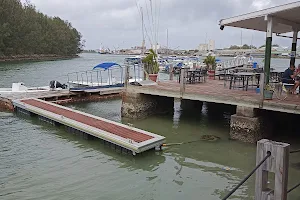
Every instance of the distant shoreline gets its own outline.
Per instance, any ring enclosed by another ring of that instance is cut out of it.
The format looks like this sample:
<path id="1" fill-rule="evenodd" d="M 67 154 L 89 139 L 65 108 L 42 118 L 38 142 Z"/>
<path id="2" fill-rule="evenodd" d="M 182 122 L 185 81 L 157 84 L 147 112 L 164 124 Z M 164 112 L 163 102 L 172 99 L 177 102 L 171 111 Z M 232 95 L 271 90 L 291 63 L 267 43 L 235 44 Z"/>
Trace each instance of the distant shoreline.
<path id="1" fill-rule="evenodd" d="M 24 55 L 6 56 L 0 56 L 0 63 L 8 62 L 23 61 L 52 61 L 59 60 L 70 59 L 80 57 L 77 55 L 70 55 L 66 56 L 50 54 L 49 55 L 45 54 L 41 54 L 39 55 L 35 54 L 33 55 Z"/>

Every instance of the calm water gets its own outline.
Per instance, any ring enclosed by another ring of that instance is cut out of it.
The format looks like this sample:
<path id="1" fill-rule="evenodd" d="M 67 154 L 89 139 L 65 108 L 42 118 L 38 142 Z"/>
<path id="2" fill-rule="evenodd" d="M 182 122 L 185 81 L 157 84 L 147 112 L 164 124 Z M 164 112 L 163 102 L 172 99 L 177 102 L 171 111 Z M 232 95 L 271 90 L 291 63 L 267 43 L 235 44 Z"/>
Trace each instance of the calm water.
<path id="1" fill-rule="evenodd" d="M 140 156 L 134 157 L 127 155 L 123 155 L 105 146 L 99 140 L 85 140 L 80 137 L 68 133 L 64 128 L 56 127 L 43 123 L 34 118 L 29 118 L 9 113 L 0 112 L 0 199 L 93 199 L 124 200 L 143 199 L 147 200 L 158 199 L 170 200 L 195 199 L 212 200 L 219 199 L 238 183 L 255 166 L 255 146 L 228 140 L 229 120 L 231 109 L 224 109 L 224 112 L 217 114 L 208 110 L 205 105 L 201 110 L 186 111 L 180 109 L 179 101 L 175 103 L 175 110 L 173 115 L 163 116 L 155 116 L 142 120 L 133 121 L 121 119 L 120 114 L 121 100 L 112 100 L 100 102 L 73 104 L 67 106 L 119 122 L 130 123 L 137 127 L 165 136 L 168 143 L 186 142 L 198 140 L 201 135 L 210 134 L 219 136 L 221 140 L 214 142 L 208 142 L 202 141 L 165 148 L 162 152 L 148 152 Z M 63 75 L 69 72 L 88 69 L 102 61 L 117 61 L 122 62 L 124 57 L 120 56 L 105 56 L 94 54 L 86 54 L 79 58 L 72 60 L 0 65 L 1 76 L 0 87 L 10 87 L 11 82 L 21 80 L 28 85 L 47 85 L 51 79 L 65 81 Z M 253 199 L 254 189 L 254 176 L 235 193 L 232 199 Z M 292 155 L 290 159 L 290 186 L 299 182 L 300 172 L 299 155 Z M 290 193 L 289 200 L 300 200 L 300 188 Z M 300 148 L 300 141 L 286 141 L 291 143 L 293 148 Z M 280 61 L 288 64 L 288 60 L 280 60 Z"/>

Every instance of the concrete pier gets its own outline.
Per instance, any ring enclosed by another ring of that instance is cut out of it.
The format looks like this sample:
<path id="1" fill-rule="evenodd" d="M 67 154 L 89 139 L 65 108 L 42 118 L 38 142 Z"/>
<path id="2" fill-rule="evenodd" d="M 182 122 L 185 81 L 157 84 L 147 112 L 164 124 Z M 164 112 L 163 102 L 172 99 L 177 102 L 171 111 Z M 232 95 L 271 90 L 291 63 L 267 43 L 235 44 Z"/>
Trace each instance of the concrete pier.
<path id="1" fill-rule="evenodd" d="M 256 94 L 252 87 L 248 91 L 236 89 L 229 89 L 227 82 L 216 80 L 208 80 L 204 83 L 194 84 L 186 84 L 184 92 L 180 89 L 182 85 L 176 81 L 162 81 L 157 83 L 157 85 L 137 86 L 128 86 L 124 92 L 123 97 L 123 102 L 122 115 L 127 117 L 134 118 L 144 117 L 156 111 L 157 102 L 156 98 L 161 100 L 165 98 L 166 103 L 159 103 L 159 106 L 164 105 L 169 105 L 172 98 L 181 99 L 183 112 L 190 115 L 192 112 L 184 112 L 190 105 L 194 106 L 192 102 L 196 102 L 194 111 L 198 112 L 197 106 L 204 102 L 209 116 L 217 117 L 221 116 L 225 113 L 228 115 L 232 115 L 231 119 L 229 135 L 232 139 L 240 140 L 244 142 L 254 143 L 261 139 L 271 136 L 274 124 L 273 113 L 286 113 L 300 115 L 300 104 L 298 95 L 288 95 L 283 93 L 282 96 L 276 96 L 271 100 L 265 100 L 262 102 L 260 94 Z M 163 106 L 163 110 L 167 110 Z M 132 91 L 134 95 L 130 94 Z M 169 104 L 167 102 L 169 98 Z M 237 108 L 235 113 L 235 108 Z"/>
<path id="2" fill-rule="evenodd" d="M 251 143 L 255 143 L 259 140 L 268 136 L 267 132 L 265 132 L 264 125 L 266 121 L 264 120 L 262 116 L 259 116 L 259 110 L 255 108 L 239 106 L 237 106 L 236 113 L 236 114 L 231 116 L 230 129 L 230 138 L 245 142 Z"/>
<path id="3" fill-rule="evenodd" d="M 124 117 L 134 119 L 141 119 L 153 114 L 166 114 L 174 111 L 174 98 L 170 97 L 161 96 L 149 95 L 138 93 L 133 91 L 127 90 L 127 92 L 124 92 L 122 96 L 122 104 L 121 113 L 122 117 Z"/>

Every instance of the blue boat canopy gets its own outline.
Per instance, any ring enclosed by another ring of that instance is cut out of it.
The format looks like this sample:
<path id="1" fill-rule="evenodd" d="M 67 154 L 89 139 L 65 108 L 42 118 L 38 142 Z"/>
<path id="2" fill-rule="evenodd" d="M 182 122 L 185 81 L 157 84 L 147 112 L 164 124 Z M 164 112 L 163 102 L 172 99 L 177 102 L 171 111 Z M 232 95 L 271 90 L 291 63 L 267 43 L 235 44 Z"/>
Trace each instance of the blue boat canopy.
<path id="1" fill-rule="evenodd" d="M 92 69 L 95 69 L 100 68 L 106 70 L 114 66 L 120 66 L 121 67 L 119 64 L 111 62 L 107 62 L 99 64 Z"/>

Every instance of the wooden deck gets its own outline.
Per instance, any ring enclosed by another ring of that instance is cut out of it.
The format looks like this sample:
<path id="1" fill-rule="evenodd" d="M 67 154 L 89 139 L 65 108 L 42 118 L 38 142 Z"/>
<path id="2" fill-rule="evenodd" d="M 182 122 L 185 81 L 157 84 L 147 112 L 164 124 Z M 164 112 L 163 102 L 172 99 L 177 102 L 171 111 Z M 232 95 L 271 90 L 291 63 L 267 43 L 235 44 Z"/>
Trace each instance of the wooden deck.
<path id="1" fill-rule="evenodd" d="M 13 102 L 14 106 L 18 108 L 38 115 L 58 123 L 63 124 L 69 127 L 76 129 L 85 133 L 96 137 L 109 142 L 113 144 L 129 150 L 134 154 L 138 153 L 161 146 L 164 142 L 165 138 L 161 136 L 145 131 L 128 126 L 85 113 L 68 108 L 52 103 L 48 102 L 38 99 L 26 99 L 22 100 L 14 100 Z"/>
<path id="2" fill-rule="evenodd" d="M 180 88 L 180 84 L 176 81 L 158 82 L 158 85 L 150 86 L 130 86 L 126 89 L 139 93 L 171 97 L 210 102 L 242 106 L 250 107 L 289 113 L 300 114 L 300 95 L 288 95 L 284 92 L 280 95 L 275 92 L 273 96 L 273 100 L 264 100 L 262 104 L 260 94 L 256 94 L 254 88 L 249 88 L 249 90 L 245 91 L 241 89 L 229 89 L 229 81 L 224 88 L 224 81 L 216 80 L 208 80 L 204 83 L 190 84 L 185 84 L 185 92 L 181 95 Z"/>

